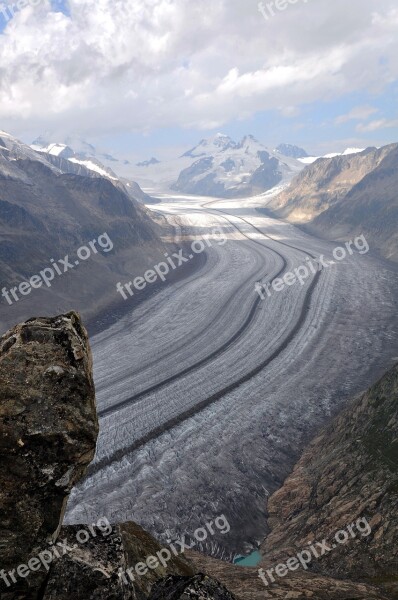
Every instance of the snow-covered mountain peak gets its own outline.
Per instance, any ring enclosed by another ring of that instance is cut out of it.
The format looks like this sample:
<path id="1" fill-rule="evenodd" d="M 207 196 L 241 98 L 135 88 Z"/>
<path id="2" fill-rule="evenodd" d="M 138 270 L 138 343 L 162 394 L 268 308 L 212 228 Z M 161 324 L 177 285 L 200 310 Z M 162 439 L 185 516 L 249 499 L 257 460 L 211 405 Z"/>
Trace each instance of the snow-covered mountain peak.
<path id="1" fill-rule="evenodd" d="M 304 167 L 296 159 L 279 155 L 265 146 L 252 135 L 247 135 L 238 143 L 223 134 L 219 134 L 202 142 L 181 157 L 195 160 L 182 169 L 176 182 L 171 185 L 172 189 L 181 192 L 203 195 L 226 197 L 234 197 L 245 196 L 262 193 L 279 184 L 288 181 Z"/>
<path id="2" fill-rule="evenodd" d="M 254 136 L 250 134 L 243 137 L 243 139 L 237 144 L 236 148 L 243 151 L 248 154 L 253 154 L 254 156 L 257 152 L 262 151 L 267 151 L 267 148 L 257 140 Z"/>
<path id="3" fill-rule="evenodd" d="M 277 146 L 273 151 L 287 157 L 298 159 L 309 157 L 308 156 L 307 152 L 302 148 L 298 146 L 286 143 L 282 143 Z"/>
<path id="4" fill-rule="evenodd" d="M 205 156 L 209 156 L 213 155 L 218 152 L 236 148 L 236 143 L 230 137 L 226 135 L 221 133 L 217 133 L 217 134 L 209 138 L 202 139 L 199 144 L 182 155 L 184 157 L 188 157 L 197 158 Z"/>
<path id="5" fill-rule="evenodd" d="M 65 144 L 51 143 L 43 146 L 37 143 L 37 140 L 35 144 L 34 142 L 30 147 L 38 152 L 44 152 L 51 155 L 60 157 L 68 159 L 74 156 L 74 152 L 71 147 Z"/>
<path id="6" fill-rule="evenodd" d="M 98 159 L 95 147 L 81 139 L 69 137 L 62 143 L 50 141 L 43 136 L 41 136 L 35 140 L 31 146 L 32 149 L 39 153 L 46 154 L 62 159 L 66 159 L 70 162 L 83 167 L 102 176 L 117 182 L 118 178 L 113 171 L 113 170 L 106 166 Z M 73 145 L 76 142 L 77 148 Z"/>

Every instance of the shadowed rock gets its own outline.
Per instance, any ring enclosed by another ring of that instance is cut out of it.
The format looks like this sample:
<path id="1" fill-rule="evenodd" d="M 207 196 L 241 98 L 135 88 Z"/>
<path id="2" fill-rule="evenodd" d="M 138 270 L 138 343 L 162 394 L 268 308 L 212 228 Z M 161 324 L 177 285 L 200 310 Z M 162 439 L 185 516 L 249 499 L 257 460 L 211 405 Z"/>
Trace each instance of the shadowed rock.
<path id="1" fill-rule="evenodd" d="M 217 581 L 201 573 L 191 577 L 186 577 L 170 576 L 159 582 L 154 586 L 151 594 L 148 600 L 229 600 L 235 600 L 233 595 L 221 584 Z"/>
<path id="2" fill-rule="evenodd" d="M 68 551 L 52 563 L 44 595 L 42 600 L 86 600 L 90 599 L 103 600 L 146 600 L 154 583 L 170 574 L 190 576 L 194 576 L 194 570 L 183 557 L 171 557 L 163 566 L 157 559 L 157 553 L 163 549 L 153 537 L 136 524 L 130 523 L 112 526 L 104 519 L 99 519 L 97 527 L 79 525 L 62 528 L 60 537 L 68 547 Z M 151 569 L 146 566 L 146 561 L 150 557 L 150 564 L 158 563 L 156 567 Z"/>
<path id="3" fill-rule="evenodd" d="M 0 479 L 0 566 L 8 572 L 27 562 L 49 546 L 58 537 L 68 496 L 73 486 L 82 476 L 93 457 L 98 432 L 91 355 L 87 335 L 79 316 L 74 312 L 53 318 L 35 318 L 16 326 L 0 338 L 0 446 L 1 454 Z M 25 578 L 14 574 L 17 584 L 9 577 L 10 588 L 5 579 L 1 579 L 2 598 L 28 598 L 27 592 L 34 594 L 47 572 L 42 569 Z"/>

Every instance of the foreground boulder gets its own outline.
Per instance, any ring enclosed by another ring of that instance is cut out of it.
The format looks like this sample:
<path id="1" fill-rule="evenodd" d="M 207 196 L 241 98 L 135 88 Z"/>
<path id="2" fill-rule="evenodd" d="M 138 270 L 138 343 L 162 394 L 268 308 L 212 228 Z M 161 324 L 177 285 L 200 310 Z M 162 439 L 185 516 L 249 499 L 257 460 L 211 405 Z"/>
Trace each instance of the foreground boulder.
<path id="1" fill-rule="evenodd" d="M 72 488 L 85 472 L 87 466 L 93 458 L 98 431 L 91 354 L 86 332 L 77 314 L 70 313 L 60 317 L 32 319 L 13 328 L 0 338 L 0 565 L 7 573 L 21 565 L 25 565 L 57 539 L 62 522 L 68 496 Z M 41 568 L 27 578 L 15 573 L 0 580 L 1 598 L 27 597 L 28 592 L 34 594 L 46 575 L 46 571 Z"/>

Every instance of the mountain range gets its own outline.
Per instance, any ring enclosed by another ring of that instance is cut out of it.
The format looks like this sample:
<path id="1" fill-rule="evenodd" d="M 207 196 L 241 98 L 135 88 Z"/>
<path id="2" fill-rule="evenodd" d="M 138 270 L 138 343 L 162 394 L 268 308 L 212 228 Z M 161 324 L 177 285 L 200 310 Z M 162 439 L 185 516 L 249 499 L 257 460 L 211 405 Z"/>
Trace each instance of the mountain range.
<path id="1" fill-rule="evenodd" d="M 308 155 L 305 149 L 295 145 L 283 143 L 273 149 L 260 142 L 252 135 L 247 135 L 238 142 L 221 132 L 211 137 L 203 139 L 195 146 L 176 158 L 163 161 L 153 158 L 136 164 L 130 175 L 144 187 L 161 191 L 170 190 L 184 193 L 227 198 L 236 198 L 260 194 L 265 192 L 276 186 L 288 183 L 307 166 L 316 161 L 320 157 Z M 348 148 L 340 156 L 351 155 L 363 150 L 356 148 Z M 339 156 L 338 152 L 326 155 L 326 157 Z"/>
<path id="2" fill-rule="evenodd" d="M 154 198 L 142 191 L 141 186 L 150 191 L 163 192 L 168 190 L 183 193 L 226 198 L 239 198 L 263 193 L 278 185 L 286 185 L 307 166 L 317 161 L 319 157 L 309 155 L 306 150 L 296 145 L 285 143 L 280 144 L 274 149 L 263 144 L 252 135 L 246 135 L 238 142 L 222 132 L 211 137 L 202 139 L 198 144 L 177 157 L 162 161 L 155 157 L 135 163 L 123 158 L 117 158 L 111 154 L 98 151 L 94 145 L 80 138 L 68 136 L 61 141 L 52 141 L 48 135 L 41 136 L 34 141 L 31 146 L 36 151 L 47 154 L 48 160 L 65 172 L 87 175 L 87 170 L 93 174 L 121 181 L 126 187 L 129 194 L 140 201 L 147 204 L 155 202 Z M 323 158 L 352 155 L 363 151 L 359 148 L 348 148 L 342 153 L 326 154 Z"/>
<path id="3" fill-rule="evenodd" d="M 284 156 L 267 148 L 251 135 L 245 136 L 238 144 L 228 136 L 218 134 L 208 140 L 203 140 L 196 146 L 182 156 L 192 158 L 194 162 L 180 173 L 177 181 L 171 188 L 177 191 L 192 194 L 225 197 L 242 197 L 256 194 L 266 191 L 291 178 L 303 167 L 293 158 Z"/>

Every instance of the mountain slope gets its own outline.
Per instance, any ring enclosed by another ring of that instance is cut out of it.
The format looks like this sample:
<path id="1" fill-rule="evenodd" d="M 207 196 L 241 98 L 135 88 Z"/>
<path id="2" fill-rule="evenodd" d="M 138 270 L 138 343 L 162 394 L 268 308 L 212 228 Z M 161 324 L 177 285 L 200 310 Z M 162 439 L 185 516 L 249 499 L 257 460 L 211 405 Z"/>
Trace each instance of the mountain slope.
<path id="1" fill-rule="evenodd" d="M 109 166 L 105 166 L 97 157 L 97 153 L 94 147 L 86 142 L 75 140 L 81 150 L 77 152 L 69 145 L 61 143 L 54 143 L 46 141 L 42 136 L 34 141 L 31 147 L 35 151 L 44 155 L 46 160 L 58 168 L 64 173 L 68 173 L 90 177 L 106 177 L 124 189 L 133 200 L 137 200 L 142 203 L 149 204 L 157 203 L 157 201 L 144 192 L 136 182 L 124 177 L 119 177 L 109 165 L 110 163 L 117 168 L 118 160 L 108 154 L 104 155 L 100 155 Z M 68 137 L 68 143 L 74 143 Z"/>
<path id="2" fill-rule="evenodd" d="M 311 224 L 311 228 L 315 233 L 328 234 L 329 238 L 337 239 L 344 238 L 349 239 L 356 234 L 365 234 L 372 247 L 389 259 L 398 261 L 398 198 L 397 194 L 398 184 L 398 146 L 395 145 L 374 170 L 369 173 L 348 192 L 343 201 L 331 207 L 316 218 Z"/>
<path id="3" fill-rule="evenodd" d="M 0 266 L 1 287 L 9 290 L 36 275 L 46 268 L 53 268 L 52 260 L 61 260 L 67 255 L 75 260 L 77 250 L 102 236 L 103 248 L 97 242 L 97 252 L 92 251 L 89 260 L 81 260 L 79 266 L 74 264 L 61 276 L 57 275 L 49 286 L 44 285 L 27 293 L 27 297 L 20 295 L 11 305 L 4 295 L 0 298 L 2 307 L 0 319 L 0 328 L 5 329 L 10 323 L 21 320 L 41 311 L 44 303 L 48 312 L 74 308 L 81 311 L 88 319 L 120 299 L 115 287 L 116 283 L 135 274 L 140 274 L 161 260 L 166 247 L 159 239 L 164 233 L 158 224 L 150 219 L 145 209 L 129 196 L 123 186 L 99 175 L 93 177 L 64 173 L 51 162 L 47 161 L 44 154 L 38 153 L 3 132 L 0 136 Z"/>
<path id="4" fill-rule="evenodd" d="M 395 192 L 398 182 L 398 144 L 393 144 L 377 149 L 370 148 L 360 153 L 319 160 L 309 166 L 292 181 L 291 186 L 270 201 L 267 207 L 274 215 L 304 226 L 309 231 L 330 239 L 343 239 L 348 240 L 355 234 L 364 234 L 374 249 L 391 259 L 398 260 L 397 230 L 398 226 L 398 199 Z"/>
<path id="5" fill-rule="evenodd" d="M 331 539 L 335 534 L 360 518 L 365 518 L 369 524 L 371 532 L 336 546 L 333 550 L 312 563 L 310 568 L 325 575 L 360 580 L 375 584 L 382 582 L 395 599 L 398 589 L 397 567 L 398 563 L 398 365 L 396 365 L 313 441 L 281 489 L 271 497 L 268 507 L 270 517 L 269 521 L 272 531 L 263 545 L 262 552 L 266 563 L 283 562 L 285 558 L 293 556 L 311 540 Z"/>

